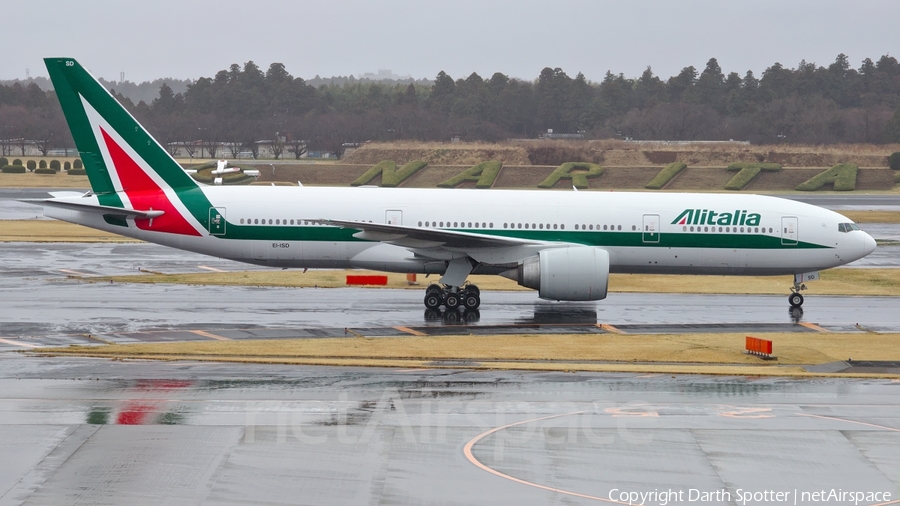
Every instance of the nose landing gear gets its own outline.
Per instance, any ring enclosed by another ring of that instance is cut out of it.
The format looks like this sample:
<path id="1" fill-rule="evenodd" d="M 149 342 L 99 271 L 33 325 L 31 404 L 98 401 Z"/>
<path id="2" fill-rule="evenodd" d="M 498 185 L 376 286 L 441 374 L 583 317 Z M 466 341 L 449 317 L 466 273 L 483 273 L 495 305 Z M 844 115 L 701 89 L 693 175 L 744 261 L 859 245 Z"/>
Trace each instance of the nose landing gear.
<path id="1" fill-rule="evenodd" d="M 437 284 L 431 284 L 426 290 L 424 301 L 426 308 L 431 309 L 438 309 L 442 305 L 449 310 L 455 310 L 461 306 L 468 310 L 472 310 L 477 309 L 480 305 L 480 291 L 477 286 L 471 284 L 458 287 L 447 285 L 442 286 Z"/>
<path id="2" fill-rule="evenodd" d="M 793 308 L 801 308 L 804 302 L 804 298 L 799 291 L 807 289 L 806 285 L 802 283 L 803 278 L 803 274 L 795 274 L 793 286 L 791 288 L 791 293 L 788 297 L 789 304 Z"/>

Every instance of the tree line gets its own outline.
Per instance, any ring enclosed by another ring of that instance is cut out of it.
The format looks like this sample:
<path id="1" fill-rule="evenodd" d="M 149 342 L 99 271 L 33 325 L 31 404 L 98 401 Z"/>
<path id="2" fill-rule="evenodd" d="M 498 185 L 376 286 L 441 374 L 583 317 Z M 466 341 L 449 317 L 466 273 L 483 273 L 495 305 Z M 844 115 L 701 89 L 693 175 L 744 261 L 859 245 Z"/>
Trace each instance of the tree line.
<path id="1" fill-rule="evenodd" d="M 608 72 L 600 83 L 589 81 L 580 73 L 573 78 L 559 68 L 545 68 L 534 81 L 515 79 L 498 72 L 486 79 L 475 73 L 457 80 L 441 71 L 432 83 L 418 81 L 407 84 L 360 81 L 313 86 L 301 78 L 292 76 L 281 63 L 272 63 L 265 72 L 251 61 L 196 80 L 182 93 L 176 93 L 164 83 L 154 101 L 134 103 L 113 89 L 112 93 L 164 144 L 202 151 L 204 156 L 215 157 L 222 146 L 256 153 L 260 142 L 267 142 L 277 157 L 299 157 L 311 148 L 340 155 L 346 143 L 398 140 L 443 141 L 457 136 L 466 141 L 495 141 L 508 138 L 535 138 L 552 129 L 556 133 L 576 133 L 588 138 L 631 138 L 637 140 L 748 140 L 754 143 L 802 143 L 807 144 L 900 142 L 900 63 L 888 54 L 875 61 L 867 58 L 855 69 L 842 53 L 828 67 L 802 61 L 795 69 L 775 63 L 757 77 L 753 72 L 724 74 L 715 57 L 701 71 L 690 65 L 666 80 L 654 74 L 650 66 L 636 79 Z M 5 149 L 13 149 L 15 142 L 33 141 L 45 149 L 73 146 L 53 92 L 43 92 L 36 84 L 0 86 L 0 133 Z"/>

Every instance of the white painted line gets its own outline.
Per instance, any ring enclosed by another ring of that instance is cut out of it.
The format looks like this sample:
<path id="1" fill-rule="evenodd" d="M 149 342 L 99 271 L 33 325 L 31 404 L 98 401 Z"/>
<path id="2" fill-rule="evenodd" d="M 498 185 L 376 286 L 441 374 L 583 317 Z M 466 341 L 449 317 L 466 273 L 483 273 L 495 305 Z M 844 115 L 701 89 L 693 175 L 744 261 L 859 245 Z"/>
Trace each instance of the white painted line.
<path id="1" fill-rule="evenodd" d="M 189 332 L 205 337 L 217 340 L 224 341 L 230 341 L 231 339 L 221 336 L 216 335 L 205 331 L 199 330 L 190 330 Z"/>
<path id="2" fill-rule="evenodd" d="M 198 265 L 199 268 L 215 272 L 224 273 L 229 271 L 227 271 L 216 268 L 203 265 Z"/>
<path id="3" fill-rule="evenodd" d="M 2 343 L 17 346 L 28 348 L 37 348 L 40 346 L 24 343 L 18 342 L 14 340 L 4 339 L 5 338 L 0 338 L 0 343 Z"/>
<path id="4" fill-rule="evenodd" d="M 90 276 L 91 274 L 84 273 L 72 270 L 66 269 L 58 269 L 59 271 L 67 274 L 71 274 L 81 276 Z"/>

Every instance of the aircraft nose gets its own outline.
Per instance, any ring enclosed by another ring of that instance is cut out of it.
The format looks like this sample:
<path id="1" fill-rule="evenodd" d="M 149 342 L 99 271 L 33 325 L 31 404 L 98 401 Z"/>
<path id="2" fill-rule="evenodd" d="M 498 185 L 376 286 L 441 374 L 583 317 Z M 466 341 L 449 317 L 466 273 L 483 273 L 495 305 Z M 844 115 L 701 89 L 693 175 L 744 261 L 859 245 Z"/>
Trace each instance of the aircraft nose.
<path id="1" fill-rule="evenodd" d="M 871 253 L 876 249 L 876 243 L 873 237 L 867 233 L 864 232 L 863 249 L 863 256 L 869 255 Z"/>

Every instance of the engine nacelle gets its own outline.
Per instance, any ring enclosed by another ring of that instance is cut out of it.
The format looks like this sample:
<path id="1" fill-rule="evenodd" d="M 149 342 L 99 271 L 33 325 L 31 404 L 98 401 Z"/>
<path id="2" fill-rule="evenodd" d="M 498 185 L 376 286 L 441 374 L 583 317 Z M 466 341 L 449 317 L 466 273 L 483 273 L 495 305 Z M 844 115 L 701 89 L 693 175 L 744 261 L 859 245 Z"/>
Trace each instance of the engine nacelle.
<path id="1" fill-rule="evenodd" d="M 537 256 L 526 258 L 517 270 L 517 281 L 520 285 L 538 290 L 540 299 L 576 301 L 601 300 L 607 297 L 609 273 L 609 253 L 604 249 L 585 246 L 554 248 L 540 251 Z"/>

